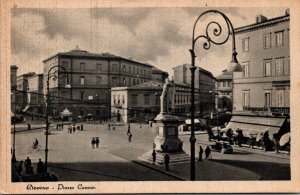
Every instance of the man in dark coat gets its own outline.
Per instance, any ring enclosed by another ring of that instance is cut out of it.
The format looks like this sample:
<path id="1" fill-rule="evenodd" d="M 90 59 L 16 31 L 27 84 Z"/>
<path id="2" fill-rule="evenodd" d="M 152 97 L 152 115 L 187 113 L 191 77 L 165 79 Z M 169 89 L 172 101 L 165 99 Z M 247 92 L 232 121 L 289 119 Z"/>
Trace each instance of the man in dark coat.
<path id="1" fill-rule="evenodd" d="M 75 122 L 73 125 L 73 133 L 75 133 L 76 127 L 75 126 Z"/>
<path id="2" fill-rule="evenodd" d="M 41 160 L 40 158 L 39 161 L 37 165 L 37 173 L 43 173 L 44 169 L 44 164 Z"/>
<path id="3" fill-rule="evenodd" d="M 152 164 L 155 164 L 156 160 L 156 151 L 154 149 L 152 153 L 153 160 Z"/>
<path id="4" fill-rule="evenodd" d="M 130 123 L 128 123 L 128 127 L 127 134 L 128 136 L 131 132 L 131 130 Z"/>
<path id="5" fill-rule="evenodd" d="M 205 155 L 207 160 L 208 158 L 211 153 L 210 147 L 208 145 L 205 150 Z"/>
<path id="6" fill-rule="evenodd" d="M 99 145 L 100 141 L 98 137 L 97 137 L 95 141 L 96 147 L 97 148 L 99 148 Z"/>
<path id="7" fill-rule="evenodd" d="M 199 157 L 198 161 L 202 161 L 203 149 L 200 145 L 199 153 Z"/>
<path id="8" fill-rule="evenodd" d="M 95 142 L 96 144 L 95 138 L 92 138 L 91 145 L 92 143 L 92 147 L 94 150 L 95 146 Z"/>
<path id="9" fill-rule="evenodd" d="M 20 161 L 20 162 L 17 169 L 18 174 L 21 175 L 21 174 L 23 170 L 23 161 Z"/>
<path id="10" fill-rule="evenodd" d="M 169 171 L 169 165 L 170 157 L 167 152 L 164 156 L 165 170 L 168 171 Z"/>
<path id="11" fill-rule="evenodd" d="M 132 133 L 130 132 L 128 135 L 128 141 L 131 142 L 132 137 Z"/>
<path id="12" fill-rule="evenodd" d="M 25 169 L 27 170 L 25 170 L 27 175 L 28 173 L 29 175 L 31 164 L 31 160 L 28 156 L 27 159 L 26 158 L 24 165 L 25 163 Z"/>

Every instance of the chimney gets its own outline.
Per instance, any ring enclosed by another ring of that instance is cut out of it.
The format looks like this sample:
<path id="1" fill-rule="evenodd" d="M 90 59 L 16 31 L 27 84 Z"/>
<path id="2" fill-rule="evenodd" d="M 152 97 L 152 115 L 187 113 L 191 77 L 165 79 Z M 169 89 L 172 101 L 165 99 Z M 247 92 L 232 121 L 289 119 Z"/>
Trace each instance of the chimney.
<path id="1" fill-rule="evenodd" d="M 290 14 L 290 9 L 286 9 L 285 14 L 287 16 L 291 15 Z"/>
<path id="2" fill-rule="evenodd" d="M 268 20 L 267 17 L 266 17 L 262 15 L 257 15 L 256 18 L 256 23 L 260 23 Z"/>

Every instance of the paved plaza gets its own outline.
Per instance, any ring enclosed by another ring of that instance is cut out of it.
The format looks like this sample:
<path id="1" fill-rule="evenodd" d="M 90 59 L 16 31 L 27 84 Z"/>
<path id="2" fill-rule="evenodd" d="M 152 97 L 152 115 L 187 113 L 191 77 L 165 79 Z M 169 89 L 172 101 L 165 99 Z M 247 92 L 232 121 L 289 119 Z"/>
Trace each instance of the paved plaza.
<path id="1" fill-rule="evenodd" d="M 150 163 L 140 160 L 139 157 L 152 149 L 153 141 L 156 131 L 145 124 L 131 124 L 131 131 L 133 135 L 131 143 L 128 141 L 127 132 L 127 124 L 124 126 L 117 126 L 109 130 L 107 124 L 84 124 L 84 131 L 77 130 L 73 134 L 68 133 L 66 124 L 63 130 L 57 130 L 52 126 L 49 138 L 49 153 L 48 155 L 49 171 L 54 173 L 58 176 L 59 180 L 66 181 L 78 181 L 78 177 L 82 181 L 150 181 L 173 180 L 189 180 L 189 162 L 170 165 L 170 171 L 166 172 L 163 166 L 153 165 Z M 238 148 L 234 147 L 234 153 L 230 154 L 212 153 L 212 159 L 196 162 L 196 180 L 279 180 L 290 179 L 290 163 L 288 155 L 281 154 L 267 155 L 262 151 L 254 151 L 250 149 Z M 31 158 L 33 163 L 37 163 L 40 157 L 44 162 L 45 154 L 45 138 L 44 129 L 16 133 L 16 154 L 17 160 L 25 159 L 28 155 Z M 196 156 L 198 160 L 199 145 L 206 146 L 204 145 L 209 144 L 206 133 L 196 134 L 197 141 L 196 148 Z M 183 148 L 188 154 L 190 149 L 189 135 L 180 135 L 181 140 L 183 140 Z M 100 137 L 100 143 L 99 148 L 92 149 L 91 140 L 94 137 Z M 30 149 L 35 138 L 37 138 L 41 147 L 39 151 Z M 21 124 L 17 130 L 22 130 Z"/>

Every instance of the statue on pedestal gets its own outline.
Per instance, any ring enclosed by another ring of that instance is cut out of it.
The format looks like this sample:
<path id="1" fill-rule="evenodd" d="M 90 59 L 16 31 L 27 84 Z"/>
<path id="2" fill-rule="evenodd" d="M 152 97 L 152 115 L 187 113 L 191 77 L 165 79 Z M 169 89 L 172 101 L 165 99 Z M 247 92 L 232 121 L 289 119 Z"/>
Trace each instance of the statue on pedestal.
<path id="1" fill-rule="evenodd" d="M 165 81 L 164 86 L 163 84 L 163 89 L 162 93 L 160 97 L 160 114 L 168 114 L 173 110 L 175 106 L 174 102 L 175 90 L 175 86 L 173 80 L 169 80 L 168 77 Z"/>

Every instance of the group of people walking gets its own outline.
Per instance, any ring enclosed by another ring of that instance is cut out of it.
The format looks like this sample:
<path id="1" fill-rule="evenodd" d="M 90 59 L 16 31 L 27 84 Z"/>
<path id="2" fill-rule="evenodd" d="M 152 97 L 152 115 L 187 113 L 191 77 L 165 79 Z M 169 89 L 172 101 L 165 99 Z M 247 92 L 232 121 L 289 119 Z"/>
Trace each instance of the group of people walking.
<path id="1" fill-rule="evenodd" d="M 99 137 L 93 137 L 91 143 L 93 150 L 95 148 L 99 148 L 99 146 L 100 142 Z"/>
<path id="2" fill-rule="evenodd" d="M 19 175 L 30 175 L 30 176 L 34 175 L 34 171 L 31 160 L 28 156 L 27 159 L 24 161 L 20 161 L 18 166 L 17 171 Z M 44 173 L 44 164 L 42 160 L 40 158 L 39 161 L 37 164 L 37 170 L 36 168 L 37 174 Z M 25 172 L 23 168 L 23 166 L 25 168 Z"/>
<path id="3" fill-rule="evenodd" d="M 205 151 L 203 149 L 201 145 L 199 148 L 199 157 L 198 161 L 202 161 L 203 157 L 203 152 L 205 152 L 205 158 L 206 159 L 208 159 L 210 156 L 211 160 L 212 158 L 211 150 L 209 146 L 206 147 Z"/>
<path id="4" fill-rule="evenodd" d="M 69 124 L 68 129 L 68 133 L 71 133 L 69 134 L 74 133 L 75 133 L 76 129 L 75 123 L 72 125 Z M 83 124 L 79 125 L 81 126 L 77 126 L 77 130 L 83 131 Z"/>

